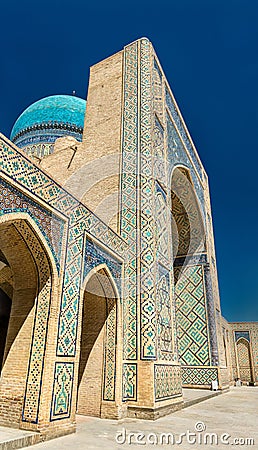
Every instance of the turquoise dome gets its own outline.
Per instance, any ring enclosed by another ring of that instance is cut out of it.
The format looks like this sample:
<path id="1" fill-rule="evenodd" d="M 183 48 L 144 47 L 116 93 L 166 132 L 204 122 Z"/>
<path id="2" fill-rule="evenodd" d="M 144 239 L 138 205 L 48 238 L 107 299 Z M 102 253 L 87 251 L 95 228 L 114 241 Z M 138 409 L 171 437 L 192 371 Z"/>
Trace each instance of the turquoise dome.
<path id="1" fill-rule="evenodd" d="M 16 145 L 28 153 L 27 154 L 41 158 L 53 153 L 56 139 L 66 136 L 70 136 L 74 138 L 78 141 L 82 141 L 85 111 L 86 109 L 86 101 L 78 97 L 66 95 L 54 95 L 42 99 L 29 106 L 19 117 L 16 121 L 12 129 L 10 138 Z"/>
<path id="2" fill-rule="evenodd" d="M 17 137 L 24 133 L 29 129 L 43 128 L 44 124 L 48 128 L 52 126 L 57 127 L 63 125 L 65 126 L 63 127 L 69 129 L 69 127 L 83 129 L 86 106 L 86 101 L 78 97 L 66 95 L 55 95 L 46 97 L 30 105 L 19 117 L 16 121 L 12 129 L 10 139 L 14 142 Z"/>

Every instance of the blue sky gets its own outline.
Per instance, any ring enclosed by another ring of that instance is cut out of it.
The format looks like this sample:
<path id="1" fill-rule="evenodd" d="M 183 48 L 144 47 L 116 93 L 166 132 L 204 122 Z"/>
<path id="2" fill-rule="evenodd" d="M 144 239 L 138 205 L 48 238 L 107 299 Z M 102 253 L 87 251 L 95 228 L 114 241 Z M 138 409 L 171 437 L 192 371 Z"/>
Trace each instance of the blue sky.
<path id="1" fill-rule="evenodd" d="M 175 0 L 116 2 L 90 2 L 86 0 L 62 1 L 5 1 L 1 4 L 1 63 L 0 78 L 1 96 L 0 131 L 8 137 L 12 126 L 18 116 L 28 105 L 45 96 L 56 94 L 71 94 L 74 89 L 79 97 L 86 97 L 89 67 L 100 60 L 122 49 L 124 45 L 142 36 L 148 37 L 153 43 L 210 179 L 210 183 L 222 309 L 227 320 L 258 320 L 258 239 L 256 234 L 258 221 L 257 180 L 258 149 L 257 144 L 258 110 L 258 3 L 254 0 Z"/>

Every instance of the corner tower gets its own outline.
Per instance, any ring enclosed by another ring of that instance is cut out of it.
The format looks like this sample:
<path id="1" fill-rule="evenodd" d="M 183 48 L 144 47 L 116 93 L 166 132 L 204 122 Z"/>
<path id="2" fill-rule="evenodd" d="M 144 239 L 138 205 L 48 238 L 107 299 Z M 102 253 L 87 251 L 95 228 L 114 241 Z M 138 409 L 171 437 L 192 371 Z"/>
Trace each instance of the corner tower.
<path id="1" fill-rule="evenodd" d="M 222 355 L 221 317 L 208 182 L 208 178 L 152 45 L 148 39 L 142 38 L 125 47 L 122 51 L 91 67 L 83 140 L 70 166 L 70 187 L 79 185 L 81 197 L 99 216 L 118 232 L 129 246 L 125 256 L 123 315 L 123 370 L 124 376 L 123 399 L 128 405 L 129 415 L 141 417 L 154 417 L 177 408 L 182 404 L 182 386 L 195 387 L 209 387 L 212 381 L 218 381 L 220 389 L 228 384 L 227 374 Z"/>

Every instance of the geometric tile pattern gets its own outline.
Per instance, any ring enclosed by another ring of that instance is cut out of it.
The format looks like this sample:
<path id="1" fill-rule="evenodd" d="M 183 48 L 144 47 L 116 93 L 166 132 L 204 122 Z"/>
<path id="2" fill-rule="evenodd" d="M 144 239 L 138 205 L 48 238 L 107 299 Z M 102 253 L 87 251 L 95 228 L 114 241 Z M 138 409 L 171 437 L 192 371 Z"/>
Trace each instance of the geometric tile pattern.
<path id="1" fill-rule="evenodd" d="M 208 324 L 209 335 L 211 358 L 211 364 L 216 367 L 219 363 L 219 356 L 218 337 L 218 333 L 217 329 L 221 329 L 220 321 L 221 315 L 220 311 L 216 310 L 214 295 L 215 290 L 213 286 L 211 274 L 211 265 L 207 263 L 203 265 L 206 297 L 206 301 Z"/>
<path id="2" fill-rule="evenodd" d="M 57 356 L 75 356 L 76 347 L 77 331 L 78 315 L 80 295 L 80 289 L 82 265 L 82 258 L 84 243 L 83 235 L 80 233 L 79 238 L 76 234 L 74 228 L 76 227 L 71 227 L 68 231 L 68 241 L 70 244 L 67 249 L 65 263 L 65 272 L 62 291 L 62 301 L 59 319 L 59 333 L 56 352 Z"/>
<path id="3" fill-rule="evenodd" d="M 74 376 L 74 364 L 66 362 L 59 362 L 55 364 L 55 373 L 53 390 L 51 412 L 50 421 L 67 418 L 70 416 L 71 401 Z"/>
<path id="4" fill-rule="evenodd" d="M 172 333 L 172 320 L 171 305 L 170 290 L 169 271 L 159 264 L 158 278 L 157 283 L 157 325 L 158 347 L 161 353 L 160 357 L 163 357 L 162 353 L 171 353 L 173 348 Z"/>
<path id="5" fill-rule="evenodd" d="M 154 364 L 155 390 L 155 401 L 167 400 L 182 394 L 181 371 L 181 366 L 174 366 L 162 364 Z"/>
<path id="6" fill-rule="evenodd" d="M 59 338 L 57 346 L 57 356 L 75 356 L 76 352 L 77 329 L 80 294 L 80 285 L 82 277 L 82 271 L 84 256 L 84 229 L 89 226 L 89 230 L 93 236 L 102 239 L 103 244 L 107 243 L 111 250 L 119 254 L 123 248 L 119 247 L 119 237 L 109 229 L 106 225 L 101 223 L 97 218 L 93 216 L 88 218 L 84 211 L 87 209 L 80 206 L 71 211 L 70 218 L 70 227 L 68 233 L 68 239 L 69 245 L 67 249 L 66 260 L 65 264 L 66 270 L 63 286 L 63 299 L 61 307 L 59 326 Z"/>
<path id="7" fill-rule="evenodd" d="M 182 367 L 182 384 L 185 385 L 210 385 L 212 381 L 216 381 L 218 378 L 218 372 L 217 368 L 211 367 L 207 368 L 201 367 Z"/>
<path id="8" fill-rule="evenodd" d="M 138 224 L 137 220 L 138 198 L 137 192 L 138 188 L 137 172 L 138 136 L 138 43 L 136 42 L 126 47 L 124 51 L 124 81 L 123 79 L 124 91 L 123 126 L 122 135 L 122 153 L 121 208 L 121 235 L 128 243 L 128 247 L 125 264 L 125 277 L 127 281 L 125 284 L 124 307 L 124 316 L 126 319 L 124 322 L 124 359 L 137 359 L 137 338 L 136 334 L 137 326 L 137 234 L 137 228 Z"/>
<path id="9" fill-rule="evenodd" d="M 169 247 L 168 242 L 168 211 L 166 203 L 166 197 L 164 192 L 157 182 L 156 185 L 155 208 L 156 235 L 157 247 L 157 257 L 163 264 L 167 266 L 169 259 L 169 255 L 168 251 Z"/>
<path id="10" fill-rule="evenodd" d="M 113 298 L 109 299 L 107 297 L 107 309 L 106 332 L 105 340 L 104 359 L 104 372 L 103 395 L 103 400 L 114 401 L 115 399 L 115 389 L 116 367 L 116 338 L 117 320 L 116 322 L 117 313 L 116 302 Z"/>
<path id="11" fill-rule="evenodd" d="M 155 228 L 153 199 L 151 193 L 153 193 L 155 188 L 153 177 L 153 167 L 152 142 L 151 138 L 152 130 L 152 97 L 151 92 L 152 88 L 151 81 L 151 70 L 152 64 L 151 47 L 148 39 L 142 39 L 140 42 L 140 100 L 141 121 L 140 146 L 141 165 L 140 168 L 140 190 L 141 202 L 140 206 L 141 222 L 141 257 L 140 261 L 141 265 L 140 273 L 141 291 L 141 359 L 152 359 L 156 358 L 156 313 L 155 290 L 155 239 L 154 232 Z"/>
<path id="12" fill-rule="evenodd" d="M 163 76 L 154 52 L 152 80 L 153 100 L 153 153 L 154 175 L 156 188 L 155 193 L 155 230 L 156 252 L 156 286 L 157 336 L 157 359 L 165 361 L 177 361 L 175 314 L 174 296 L 174 292 L 172 245 L 170 197 L 171 186 L 168 178 L 169 172 L 169 168 L 167 158 L 167 138 L 164 127 L 166 123 L 165 118 L 164 85 L 165 87 Z"/>
<path id="13" fill-rule="evenodd" d="M 208 338 L 206 310 L 204 292 L 204 277 L 202 264 L 195 266 L 187 266 L 181 274 L 175 288 L 176 302 L 176 312 L 178 344 L 179 357 L 181 362 L 186 365 L 210 365 Z M 181 269 L 179 267 L 175 267 L 175 273 Z M 175 278 L 177 278 L 177 273 Z"/>
<path id="14" fill-rule="evenodd" d="M 177 266 L 182 266 L 188 264 L 194 265 L 203 264 L 204 266 L 204 268 L 207 264 L 207 254 L 197 254 L 195 255 L 189 255 L 185 257 L 177 257 L 174 261 L 174 267 Z"/>
<path id="15" fill-rule="evenodd" d="M 137 364 L 133 363 L 124 363 L 123 366 L 123 401 L 137 401 Z"/>

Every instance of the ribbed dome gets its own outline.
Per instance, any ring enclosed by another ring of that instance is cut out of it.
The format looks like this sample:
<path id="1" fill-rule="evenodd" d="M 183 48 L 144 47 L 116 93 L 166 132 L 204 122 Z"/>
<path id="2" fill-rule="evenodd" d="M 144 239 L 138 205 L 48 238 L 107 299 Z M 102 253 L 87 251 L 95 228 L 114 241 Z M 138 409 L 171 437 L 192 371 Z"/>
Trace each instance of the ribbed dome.
<path id="1" fill-rule="evenodd" d="M 80 141 L 82 137 L 86 105 L 86 101 L 78 97 L 66 95 L 54 95 L 42 99 L 29 106 L 19 117 L 16 121 L 12 129 L 10 139 L 18 146 L 25 149 L 28 148 L 28 153 L 36 153 L 41 157 L 51 152 L 50 145 L 53 149 L 53 144 L 57 138 L 68 135 L 74 137 Z"/>

